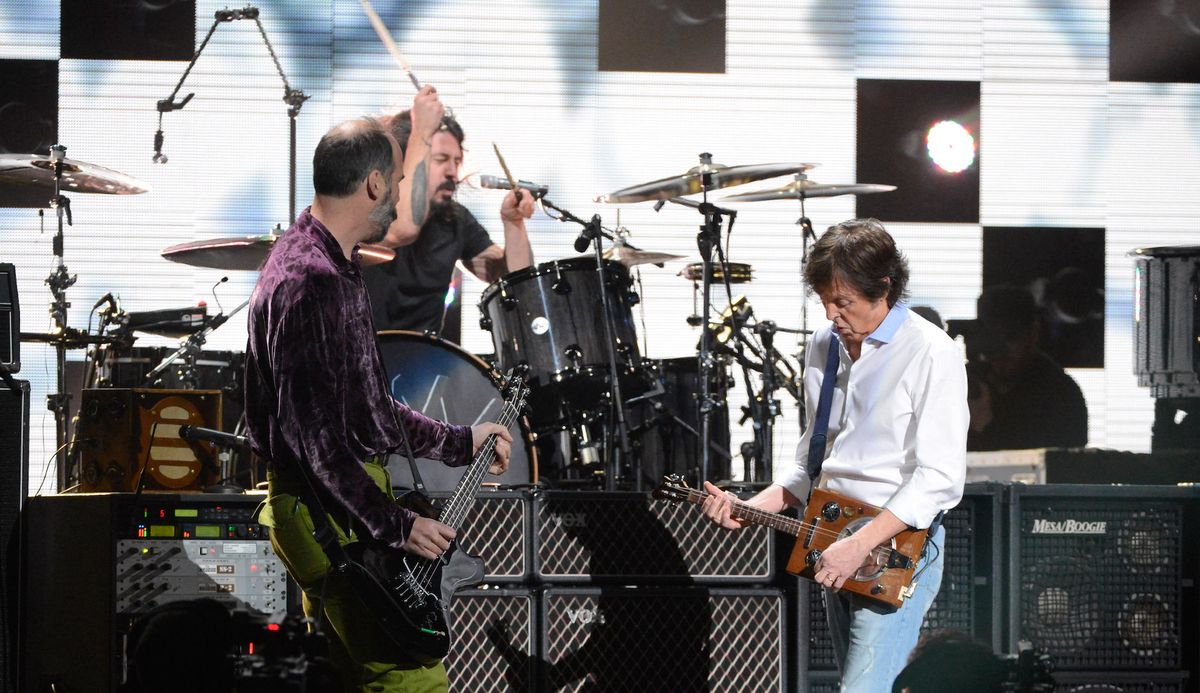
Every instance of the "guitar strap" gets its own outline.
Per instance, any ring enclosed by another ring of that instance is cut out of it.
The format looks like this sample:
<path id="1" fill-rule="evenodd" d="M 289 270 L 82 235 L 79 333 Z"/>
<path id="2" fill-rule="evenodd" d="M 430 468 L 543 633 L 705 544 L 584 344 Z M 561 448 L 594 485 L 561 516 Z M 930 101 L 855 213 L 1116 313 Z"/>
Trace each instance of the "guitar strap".
<path id="1" fill-rule="evenodd" d="M 818 406 L 809 448 L 807 463 L 807 469 L 811 480 L 810 493 L 820 473 L 826 451 L 827 431 L 832 404 L 832 396 L 836 384 L 840 353 L 840 344 L 835 334 L 831 335 Z"/>

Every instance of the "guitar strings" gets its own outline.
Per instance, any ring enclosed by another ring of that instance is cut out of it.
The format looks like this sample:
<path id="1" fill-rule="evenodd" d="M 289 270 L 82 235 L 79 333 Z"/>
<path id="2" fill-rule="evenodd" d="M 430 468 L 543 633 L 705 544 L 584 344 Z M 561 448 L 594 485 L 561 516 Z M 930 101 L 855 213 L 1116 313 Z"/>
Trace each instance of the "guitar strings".
<path id="1" fill-rule="evenodd" d="M 733 508 L 746 514 L 745 520 L 757 518 L 763 520 L 763 524 L 792 533 L 797 536 L 811 531 L 812 535 L 826 537 L 836 540 L 840 535 L 840 531 L 828 529 L 819 526 L 810 526 L 801 519 L 789 518 L 756 508 L 740 501 L 732 501 Z M 880 545 L 870 550 L 867 555 L 877 559 L 890 559 L 894 554 L 906 555 L 897 549 Z M 706 492 L 687 488 L 688 501 L 698 504 L 710 495 Z M 778 525 L 772 521 L 779 520 Z"/>
<path id="2" fill-rule="evenodd" d="M 479 463 L 495 454 L 497 434 L 490 434 L 481 447 L 460 483 L 456 492 L 447 503 L 440 519 L 445 524 L 457 530 L 474 500 L 475 491 L 490 463 L 486 465 Z M 424 565 L 416 571 L 414 576 L 421 585 L 428 590 L 441 559 L 423 559 Z M 521 404 L 506 402 L 497 423 L 507 429 L 511 427 L 516 420 Z M 515 399 L 523 402 L 523 390 Z"/>

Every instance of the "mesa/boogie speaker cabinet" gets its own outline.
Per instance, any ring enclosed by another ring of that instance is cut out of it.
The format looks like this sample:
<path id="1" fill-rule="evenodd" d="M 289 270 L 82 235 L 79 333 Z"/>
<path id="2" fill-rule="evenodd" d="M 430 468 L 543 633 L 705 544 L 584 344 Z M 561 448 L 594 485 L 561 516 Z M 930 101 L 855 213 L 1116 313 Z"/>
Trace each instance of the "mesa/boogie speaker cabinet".
<path id="1" fill-rule="evenodd" d="M 926 615 L 921 629 L 925 633 L 952 630 L 968 634 L 1000 653 L 1002 646 L 1003 613 L 1001 600 L 1005 593 L 1001 582 L 1003 575 L 1004 506 L 1008 484 L 987 482 L 967 484 L 963 499 L 944 519 L 946 532 L 942 583 L 938 594 Z M 800 648 L 800 662 L 807 662 L 808 668 L 818 671 L 835 669 L 837 664 L 827 623 L 821 587 L 807 580 L 798 580 L 797 598 L 798 616 L 797 642 Z"/>
<path id="2" fill-rule="evenodd" d="M 484 490 L 479 491 L 458 533 L 461 548 L 468 553 L 480 557 L 484 562 L 484 581 L 488 583 L 524 583 L 532 572 L 530 493 L 518 490 Z M 429 498 L 439 507 L 452 494 L 446 493 L 430 493 Z"/>
<path id="3" fill-rule="evenodd" d="M 531 589 L 500 588 L 465 590 L 457 593 L 451 603 L 451 649 L 443 660 L 449 677 L 450 691 L 469 693 L 488 691 L 528 691 L 536 689 L 537 631 L 538 597 Z"/>
<path id="4" fill-rule="evenodd" d="M 1181 588 L 1186 577 L 1189 591 L 1194 589 L 1193 561 L 1184 561 L 1184 507 L 1200 498 L 1200 489 L 1151 486 L 1056 485 L 1040 487 L 1013 487 L 1009 533 L 1009 652 L 1015 652 L 1017 640 L 1027 640 L 1050 655 L 1058 672 L 1090 670 L 1177 670 L 1196 661 L 1194 650 L 1185 656 L 1184 634 L 1197 620 L 1185 612 L 1184 603 L 1195 603 L 1194 594 L 1185 602 Z"/>
<path id="5" fill-rule="evenodd" d="M 656 582 L 738 584 L 771 582 L 775 574 L 772 553 L 775 540 L 772 529 L 753 525 L 735 533 L 724 530 L 709 521 L 695 505 L 650 499 L 647 494 L 621 492 L 546 491 L 535 496 L 536 577 L 545 583 Z"/>
<path id="6" fill-rule="evenodd" d="M 23 519 L 26 559 L 22 631 L 22 691 L 115 691 L 123 681 L 125 640 L 135 619 L 155 607 L 167 603 L 209 598 L 238 609 L 279 617 L 287 613 L 288 583 L 284 566 L 271 547 L 266 530 L 252 518 L 264 494 L 72 494 L 29 498 Z"/>
<path id="7" fill-rule="evenodd" d="M 540 679 L 548 691 L 783 691 L 786 685 L 785 597 L 778 589 L 612 586 L 577 588 L 547 588 L 542 595 L 542 650 Z"/>

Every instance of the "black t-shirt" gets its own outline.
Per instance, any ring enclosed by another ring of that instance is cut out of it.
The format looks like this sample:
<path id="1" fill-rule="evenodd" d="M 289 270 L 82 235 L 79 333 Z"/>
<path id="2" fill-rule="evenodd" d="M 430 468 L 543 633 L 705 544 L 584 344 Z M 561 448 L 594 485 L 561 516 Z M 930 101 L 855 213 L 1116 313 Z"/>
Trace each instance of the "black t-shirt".
<path id="1" fill-rule="evenodd" d="M 415 242 L 408 246 L 396 248 L 396 257 L 389 263 L 364 268 L 363 275 L 371 300 L 375 325 L 377 330 L 440 330 L 446 295 L 457 259 L 468 261 L 492 245 L 489 235 L 475 217 L 462 205 L 454 201 L 455 219 L 449 223 L 438 217 L 427 220 Z"/>

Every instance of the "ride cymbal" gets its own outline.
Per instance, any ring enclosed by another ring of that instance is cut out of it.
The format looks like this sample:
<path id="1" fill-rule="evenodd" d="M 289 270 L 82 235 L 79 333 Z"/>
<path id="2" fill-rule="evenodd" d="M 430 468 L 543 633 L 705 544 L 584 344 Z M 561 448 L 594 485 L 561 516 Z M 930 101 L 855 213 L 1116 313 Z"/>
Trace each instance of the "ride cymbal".
<path id="1" fill-rule="evenodd" d="M 814 163 L 776 163 L 734 166 L 706 163 L 691 169 L 683 174 L 629 187 L 594 198 L 597 203 L 628 203 L 652 200 L 663 200 L 701 192 L 704 188 L 704 175 L 710 174 L 709 190 L 721 189 L 769 178 L 805 172 L 819 165 Z"/>
<path id="2" fill-rule="evenodd" d="M 647 251 L 631 248 L 624 245 L 614 245 L 605 249 L 602 256 L 606 259 L 618 261 L 627 267 L 644 264 L 661 264 L 667 261 L 682 259 L 686 256 L 657 252 Z"/>
<path id="3" fill-rule="evenodd" d="M 165 249 L 161 254 L 167 260 L 192 266 L 225 270 L 258 270 L 269 254 L 279 235 L 273 233 L 255 236 L 220 238 L 183 243 Z M 378 244 L 359 244 L 359 260 L 361 265 L 366 266 L 384 263 L 394 258 L 396 253 L 391 249 Z"/>
<path id="4" fill-rule="evenodd" d="M 805 199 L 846 195 L 861 195 L 895 191 L 897 186 L 877 184 L 823 184 L 808 180 L 795 181 L 776 189 L 753 191 L 731 195 L 722 198 L 722 202 L 746 202 L 780 200 Z"/>
<path id="5" fill-rule="evenodd" d="M 148 192 L 150 188 L 145 184 L 127 175 L 102 166 L 64 157 L 61 184 L 61 192 L 72 192 L 114 194 L 138 194 Z M 32 154 L 0 154 L 0 184 L 24 188 L 42 189 L 52 193 L 55 186 L 54 161 L 48 156 Z"/>

